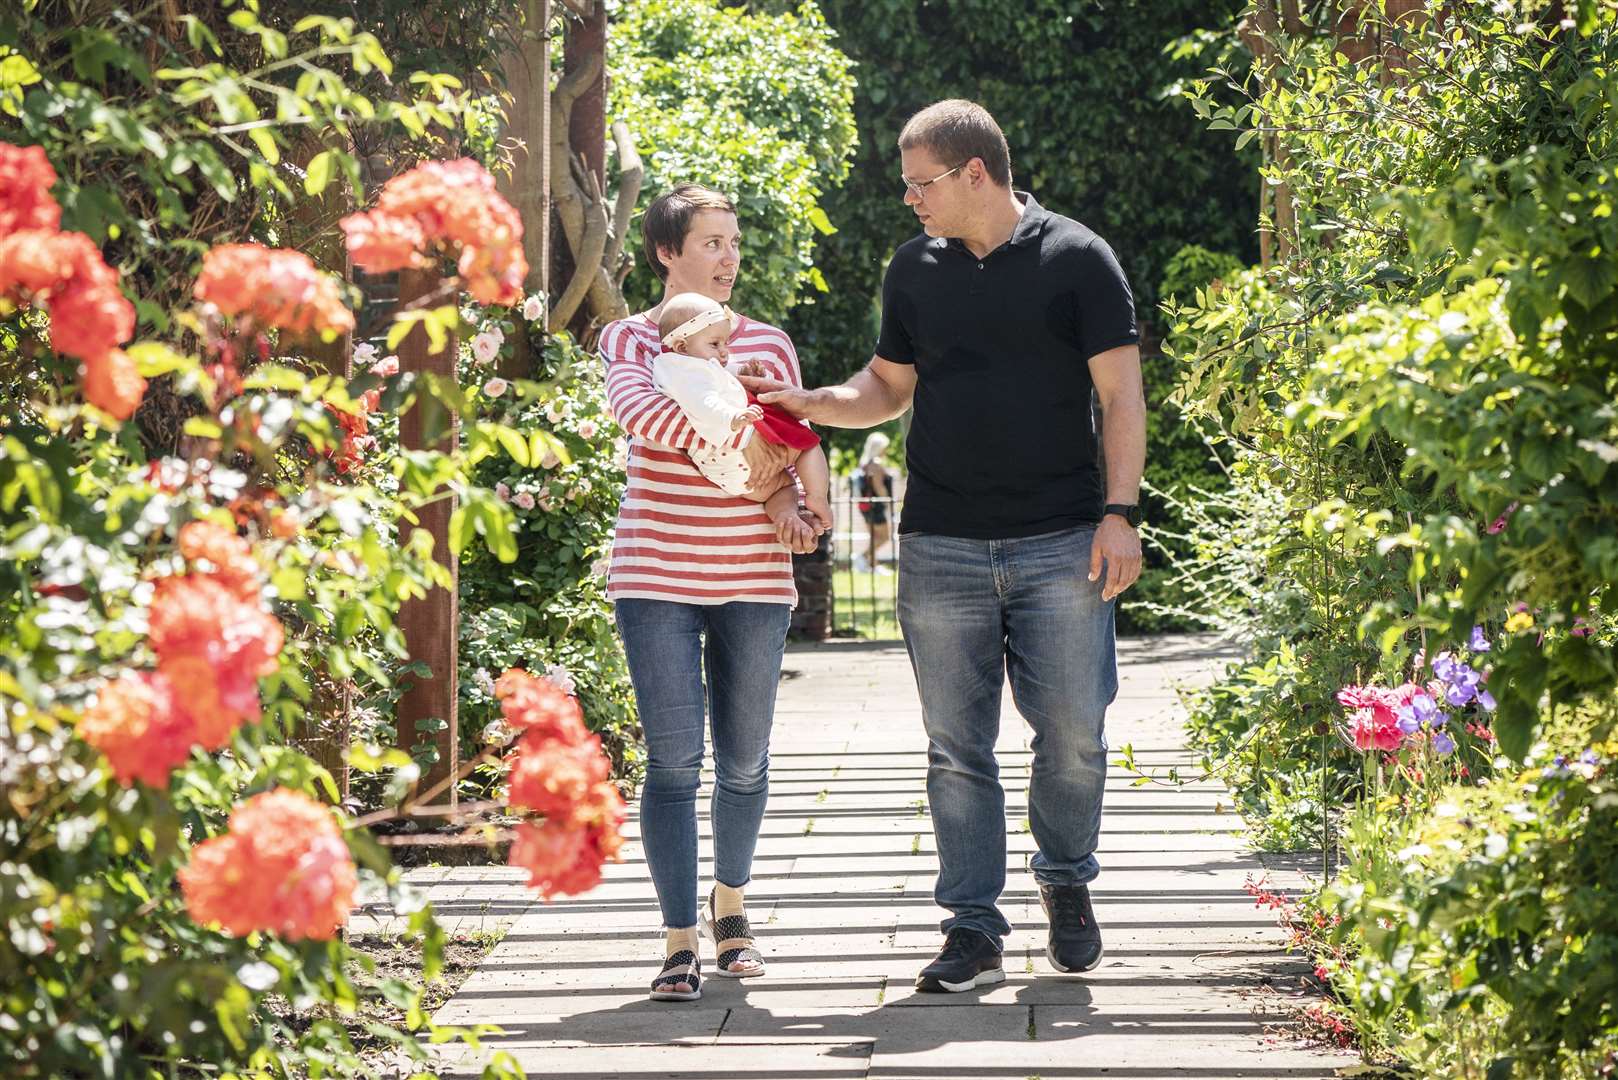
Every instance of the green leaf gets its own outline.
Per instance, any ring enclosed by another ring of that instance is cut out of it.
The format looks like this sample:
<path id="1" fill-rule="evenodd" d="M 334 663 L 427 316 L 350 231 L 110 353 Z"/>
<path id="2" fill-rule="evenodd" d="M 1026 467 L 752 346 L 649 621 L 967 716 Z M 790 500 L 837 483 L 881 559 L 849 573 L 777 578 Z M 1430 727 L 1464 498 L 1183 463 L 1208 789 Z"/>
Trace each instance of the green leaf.
<path id="1" fill-rule="evenodd" d="M 837 232 L 825 211 L 819 206 L 813 206 L 808 212 L 808 219 L 812 226 L 823 235 L 831 235 Z"/>
<path id="2" fill-rule="evenodd" d="M 305 192 L 311 196 L 319 196 L 329 184 L 333 176 L 333 150 L 323 150 L 315 155 L 310 161 L 306 171 L 304 186 Z M 394 347 L 390 341 L 390 348 Z"/>

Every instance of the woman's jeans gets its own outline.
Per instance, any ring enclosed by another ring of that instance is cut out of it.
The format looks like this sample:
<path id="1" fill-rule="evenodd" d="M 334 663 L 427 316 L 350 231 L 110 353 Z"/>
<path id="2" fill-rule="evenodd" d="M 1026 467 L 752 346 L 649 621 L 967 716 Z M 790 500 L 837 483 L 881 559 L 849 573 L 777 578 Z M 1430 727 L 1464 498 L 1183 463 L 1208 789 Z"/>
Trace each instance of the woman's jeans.
<path id="1" fill-rule="evenodd" d="M 1008 674 L 1016 707 L 1033 729 L 1028 819 L 1038 850 L 1030 865 L 1038 882 L 1067 885 L 1088 883 L 1098 875 L 1097 846 L 1107 761 L 1103 727 L 1105 711 L 1117 692 L 1113 602 L 1101 601 L 1104 580 L 1087 581 L 1094 526 L 1023 538 L 986 541 L 920 533 L 902 535 L 897 611 L 917 681 L 929 743 L 928 798 L 941 863 L 934 899 L 953 916 L 941 924 L 945 933 L 958 926 L 981 931 L 999 946 L 1011 927 L 995 905 L 1006 879 L 1006 812 L 994 749 L 999 729 L 1002 686 Z"/>
<path id="2" fill-rule="evenodd" d="M 711 809 L 716 880 L 732 887 L 746 886 L 768 793 L 768 747 L 790 609 L 786 604 L 734 602 L 717 606 L 627 597 L 616 602 L 616 614 L 647 745 L 648 761 L 640 811 L 642 842 L 666 927 L 683 928 L 697 923 L 698 831 L 696 804 L 704 747 L 704 713 L 711 715 L 715 780 Z"/>

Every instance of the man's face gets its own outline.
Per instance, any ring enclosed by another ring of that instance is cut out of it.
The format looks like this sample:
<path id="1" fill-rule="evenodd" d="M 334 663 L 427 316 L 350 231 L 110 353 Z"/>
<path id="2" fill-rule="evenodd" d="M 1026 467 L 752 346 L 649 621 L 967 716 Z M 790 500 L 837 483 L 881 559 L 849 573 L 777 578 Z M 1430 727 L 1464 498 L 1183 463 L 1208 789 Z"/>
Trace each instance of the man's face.
<path id="1" fill-rule="evenodd" d="M 950 237 L 962 235 L 972 215 L 967 166 L 926 185 L 920 198 L 908 188 L 904 189 L 903 201 L 915 212 L 925 233 L 932 237 Z M 903 178 L 915 183 L 924 183 L 950 171 L 959 162 L 941 162 L 925 148 L 913 147 L 901 150 L 901 166 Z"/>
<path id="2" fill-rule="evenodd" d="M 723 303 L 728 301 L 734 286 L 740 259 L 740 234 L 736 215 L 722 210 L 700 210 L 693 217 L 681 251 L 677 253 L 663 247 L 657 253 L 668 268 L 667 291 L 670 295 L 682 292 L 696 292 Z"/>

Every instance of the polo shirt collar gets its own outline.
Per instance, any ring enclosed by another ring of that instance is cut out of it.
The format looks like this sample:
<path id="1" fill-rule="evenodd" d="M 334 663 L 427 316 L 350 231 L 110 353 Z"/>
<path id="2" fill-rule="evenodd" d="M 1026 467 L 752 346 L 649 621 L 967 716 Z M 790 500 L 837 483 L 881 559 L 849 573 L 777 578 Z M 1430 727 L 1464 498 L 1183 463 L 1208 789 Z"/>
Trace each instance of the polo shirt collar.
<path id="1" fill-rule="evenodd" d="M 1046 222 L 1051 216 L 1029 192 L 1014 189 L 1014 194 L 1024 205 L 1024 209 L 1011 236 L 1004 246 L 1009 247 L 1018 247 L 1036 243 L 1043 231 Z M 970 254 L 962 240 L 953 237 L 946 240 L 946 246 Z"/>

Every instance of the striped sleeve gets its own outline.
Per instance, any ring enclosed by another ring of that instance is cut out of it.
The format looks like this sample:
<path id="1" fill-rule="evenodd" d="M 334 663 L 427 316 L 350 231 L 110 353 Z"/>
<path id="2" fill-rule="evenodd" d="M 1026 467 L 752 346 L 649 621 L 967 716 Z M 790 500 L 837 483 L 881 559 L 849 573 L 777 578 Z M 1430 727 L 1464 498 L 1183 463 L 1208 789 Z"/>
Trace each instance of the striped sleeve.
<path id="1" fill-rule="evenodd" d="M 654 384 L 652 365 L 652 343 L 627 319 L 610 323 L 601 334 L 599 351 L 607 370 L 607 395 L 609 412 L 625 432 L 648 442 L 675 449 L 688 450 L 706 445 L 676 402 L 659 391 Z M 751 436 L 751 428 L 743 428 L 721 446 L 732 449 L 742 448 Z"/>

